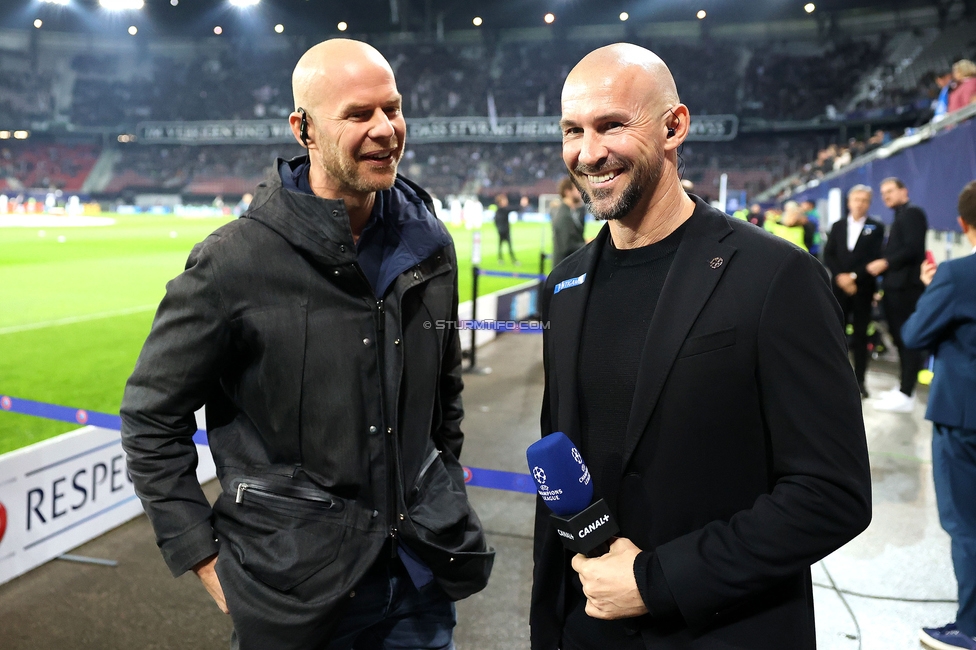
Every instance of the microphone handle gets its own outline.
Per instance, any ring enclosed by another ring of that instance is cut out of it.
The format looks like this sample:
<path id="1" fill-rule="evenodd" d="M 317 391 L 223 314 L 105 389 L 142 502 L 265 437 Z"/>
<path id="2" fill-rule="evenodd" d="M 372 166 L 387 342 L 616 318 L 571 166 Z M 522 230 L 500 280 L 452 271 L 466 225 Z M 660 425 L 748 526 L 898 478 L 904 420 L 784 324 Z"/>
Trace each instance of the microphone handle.
<path id="1" fill-rule="evenodd" d="M 586 557 L 590 558 L 594 558 L 599 557 L 608 553 L 610 549 L 610 541 L 605 541 L 600 544 L 587 553 L 586 552 Z"/>

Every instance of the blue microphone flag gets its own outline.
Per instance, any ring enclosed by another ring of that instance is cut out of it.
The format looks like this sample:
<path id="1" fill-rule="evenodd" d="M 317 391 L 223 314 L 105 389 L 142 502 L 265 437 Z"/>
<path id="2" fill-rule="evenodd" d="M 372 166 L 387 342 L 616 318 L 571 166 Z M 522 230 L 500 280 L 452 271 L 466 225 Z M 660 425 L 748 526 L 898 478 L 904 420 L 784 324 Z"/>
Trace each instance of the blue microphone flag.
<path id="1" fill-rule="evenodd" d="M 593 496 L 593 487 L 589 472 L 578 450 L 563 432 L 554 432 L 529 446 L 526 453 L 529 470 L 536 483 L 539 495 L 555 515 L 574 515 L 584 510 L 591 504 Z"/>

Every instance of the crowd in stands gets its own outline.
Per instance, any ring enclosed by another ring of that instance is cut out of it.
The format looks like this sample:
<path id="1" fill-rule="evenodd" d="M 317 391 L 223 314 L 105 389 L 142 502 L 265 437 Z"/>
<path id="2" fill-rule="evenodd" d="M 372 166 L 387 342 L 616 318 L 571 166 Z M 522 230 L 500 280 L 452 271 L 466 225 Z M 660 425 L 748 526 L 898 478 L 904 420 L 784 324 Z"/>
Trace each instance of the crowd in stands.
<path id="1" fill-rule="evenodd" d="M 11 142 L 0 146 L 0 180 L 11 189 L 28 188 L 61 189 L 67 191 L 79 191 L 97 161 L 100 148 L 89 144 L 73 145 L 24 141 L 26 142 Z"/>
<path id="2" fill-rule="evenodd" d="M 819 150 L 815 158 L 804 164 L 800 170 L 791 175 L 784 175 L 787 182 L 780 193 L 781 197 L 788 196 L 794 189 L 845 167 L 861 156 L 865 155 L 889 143 L 902 135 L 910 133 L 914 128 L 909 129 L 877 130 L 867 139 L 851 138 L 846 145 L 831 144 Z M 939 121 L 946 116 L 976 103 L 976 63 L 968 59 L 961 59 L 952 66 L 951 71 L 926 75 L 927 82 L 933 85 L 921 100 L 928 110 L 923 113 L 923 121 Z"/>
<path id="3" fill-rule="evenodd" d="M 237 43 L 205 50 L 140 49 L 130 56 L 88 52 L 74 55 L 69 62 L 74 80 L 64 117 L 76 126 L 130 128 L 143 121 L 284 118 L 293 108 L 289 75 L 302 50 L 299 42 L 281 38 L 276 49 L 265 49 L 261 43 Z M 783 119 L 802 119 L 818 115 L 851 89 L 854 78 L 878 57 L 882 47 L 873 39 L 845 41 L 801 52 L 792 51 L 787 42 L 761 42 L 754 45 L 704 38 L 696 42 L 654 41 L 638 38 L 632 40 L 659 53 L 670 66 L 683 100 L 695 114 L 736 114 Z M 377 45 L 395 70 L 407 117 L 452 116 L 529 116 L 558 114 L 562 83 L 572 66 L 602 42 L 595 40 L 518 41 L 486 39 L 477 43 L 432 42 Z M 52 91 L 53 75 L 17 73 L 0 70 L 0 116 L 11 115 L 41 122 L 56 117 Z"/>
<path id="4" fill-rule="evenodd" d="M 884 48 L 884 42 L 875 43 L 869 40 L 847 40 L 832 44 L 820 55 L 802 55 L 792 52 L 787 44 L 765 44 L 755 48 L 745 74 L 745 102 L 740 113 L 744 117 L 756 117 L 781 120 L 808 120 L 825 114 L 828 106 L 833 106 L 851 92 L 856 82 L 864 72 L 879 64 Z"/>

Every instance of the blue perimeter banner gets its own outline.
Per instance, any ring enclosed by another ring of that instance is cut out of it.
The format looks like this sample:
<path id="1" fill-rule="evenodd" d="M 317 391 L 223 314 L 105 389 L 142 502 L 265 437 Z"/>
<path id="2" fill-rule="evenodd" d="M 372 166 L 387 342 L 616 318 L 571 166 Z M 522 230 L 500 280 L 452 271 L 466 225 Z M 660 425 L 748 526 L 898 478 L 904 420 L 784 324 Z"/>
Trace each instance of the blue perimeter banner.
<path id="1" fill-rule="evenodd" d="M 894 214 L 881 200 L 879 186 L 881 181 L 888 177 L 897 177 L 904 181 L 909 191 L 910 201 L 924 209 L 927 215 L 929 228 L 940 231 L 958 231 L 958 195 L 966 184 L 976 179 L 976 118 L 939 132 L 931 139 L 893 154 L 890 158 L 874 160 L 848 172 L 795 195 L 791 198 L 796 201 L 826 199 L 831 188 L 840 188 L 845 195 L 856 184 L 865 184 L 874 190 L 870 213 L 890 224 Z M 843 206 L 846 214 L 846 198 Z"/>
<path id="2" fill-rule="evenodd" d="M 121 430 L 121 420 L 119 416 L 90 410 L 51 404 L 18 398 L 13 398 L 5 395 L 0 397 L 0 409 L 8 412 L 82 425 L 91 425 L 106 429 Z M 536 486 L 530 475 L 489 469 L 464 467 L 464 480 L 467 485 L 499 490 L 535 494 Z M 208 445 L 207 432 L 201 429 L 194 434 L 193 439 L 196 444 Z"/>

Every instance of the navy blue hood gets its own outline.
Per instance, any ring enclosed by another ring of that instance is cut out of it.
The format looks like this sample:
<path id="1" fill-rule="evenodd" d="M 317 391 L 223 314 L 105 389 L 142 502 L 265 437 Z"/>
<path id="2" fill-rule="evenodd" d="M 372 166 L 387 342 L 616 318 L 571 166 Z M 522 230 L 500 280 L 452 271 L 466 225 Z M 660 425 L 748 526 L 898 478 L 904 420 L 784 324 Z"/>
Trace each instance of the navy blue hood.
<path id="1" fill-rule="evenodd" d="M 422 188 L 398 174 L 392 188 L 377 192 L 372 214 L 355 247 L 358 262 L 378 297 L 383 296 L 398 276 L 453 242 L 444 225 L 434 216 L 431 198 Z M 308 180 L 309 158 L 305 155 L 288 161 L 279 159 L 277 163 L 278 177 L 285 194 L 294 198 L 305 197 L 297 205 L 319 208 L 309 215 L 307 209 L 292 209 L 286 218 L 290 220 L 324 219 L 325 233 L 318 227 L 313 228 L 314 234 L 329 236 L 343 230 L 351 236 L 343 201 L 323 199 L 313 194 Z M 267 224 L 277 231 L 309 230 L 294 222 L 290 228 L 282 228 L 283 224 Z M 304 232 L 304 244 L 312 233 Z M 248 217 L 262 219 L 249 211 Z"/>

